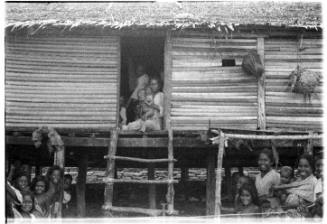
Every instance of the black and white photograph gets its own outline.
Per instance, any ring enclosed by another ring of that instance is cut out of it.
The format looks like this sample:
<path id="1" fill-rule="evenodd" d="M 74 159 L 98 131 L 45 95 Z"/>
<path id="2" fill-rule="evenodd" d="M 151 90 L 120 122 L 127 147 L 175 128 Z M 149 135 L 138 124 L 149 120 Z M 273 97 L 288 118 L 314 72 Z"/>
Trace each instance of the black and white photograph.
<path id="1" fill-rule="evenodd" d="M 228 220 L 269 222 L 274 220 L 279 222 L 306 221 L 323 222 L 324 199 L 323 165 L 324 161 L 323 42 L 323 1 L 243 1 L 239 0 L 193 1 L 161 1 L 4 1 L 3 50 L 3 74 L 4 114 L 2 127 L 4 131 L 3 158 L 4 213 L 6 223 L 39 223 L 93 221 L 112 223 L 120 219 L 130 223 L 137 219 L 171 221 L 184 219 L 218 223 Z"/>

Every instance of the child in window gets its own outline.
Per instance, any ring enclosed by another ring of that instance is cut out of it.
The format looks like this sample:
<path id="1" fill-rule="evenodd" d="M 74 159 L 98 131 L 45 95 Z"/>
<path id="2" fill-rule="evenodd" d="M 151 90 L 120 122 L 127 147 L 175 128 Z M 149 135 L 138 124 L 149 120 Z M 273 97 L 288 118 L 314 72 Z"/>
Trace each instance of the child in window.
<path id="1" fill-rule="evenodd" d="M 252 184 L 245 184 L 241 186 L 238 192 L 239 196 L 237 201 L 237 205 L 235 208 L 235 212 L 238 214 L 247 214 L 252 216 L 257 214 L 254 213 L 259 213 L 260 210 L 258 206 L 258 198 L 256 189 L 254 185 Z"/>
<path id="2" fill-rule="evenodd" d="M 280 174 L 273 169 L 272 167 L 274 163 L 274 159 L 272 151 L 266 148 L 260 152 L 258 160 L 258 164 L 260 172 L 256 177 L 255 181 L 255 185 L 258 193 L 259 199 L 260 201 L 266 199 L 266 198 L 271 196 L 271 188 L 274 186 L 278 185 L 280 182 Z"/>
<path id="3" fill-rule="evenodd" d="M 23 193 L 23 199 L 22 204 L 13 209 L 14 213 L 14 218 L 35 218 L 34 203 L 34 197 L 32 193 L 28 191 L 27 191 Z"/>
<path id="4" fill-rule="evenodd" d="M 236 209 L 238 204 L 239 198 L 239 191 L 243 185 L 253 185 L 255 187 L 253 182 L 251 178 L 247 176 L 240 176 L 237 181 L 236 183 L 235 190 L 236 188 L 236 193 L 234 197 L 234 206 Z"/>

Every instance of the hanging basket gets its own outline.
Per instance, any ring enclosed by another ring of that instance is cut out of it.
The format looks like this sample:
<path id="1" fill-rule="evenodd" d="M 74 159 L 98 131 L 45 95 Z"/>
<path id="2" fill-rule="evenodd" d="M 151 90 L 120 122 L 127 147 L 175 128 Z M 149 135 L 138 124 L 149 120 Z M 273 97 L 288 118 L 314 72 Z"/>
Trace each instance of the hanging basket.
<path id="1" fill-rule="evenodd" d="M 254 76 L 257 78 L 261 77 L 261 76 L 264 71 L 264 67 L 261 61 L 259 54 L 255 51 L 250 51 L 248 54 L 243 57 L 242 66 L 243 69 L 246 74 Z"/>
<path id="2" fill-rule="evenodd" d="M 321 74 L 317 72 L 303 68 L 299 68 L 301 67 L 299 66 L 293 71 L 292 71 L 289 77 L 289 82 L 290 90 L 295 93 L 301 93 L 310 97 L 311 93 L 315 93 L 315 88 L 320 84 L 321 80 Z"/>

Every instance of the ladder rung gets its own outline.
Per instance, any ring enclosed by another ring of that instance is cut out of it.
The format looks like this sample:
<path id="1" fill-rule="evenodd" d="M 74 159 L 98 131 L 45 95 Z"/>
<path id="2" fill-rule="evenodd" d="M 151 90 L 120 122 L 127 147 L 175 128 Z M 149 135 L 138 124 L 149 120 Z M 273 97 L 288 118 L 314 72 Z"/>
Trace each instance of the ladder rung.
<path id="1" fill-rule="evenodd" d="M 178 181 L 176 180 L 134 180 L 120 179 L 116 179 L 105 177 L 104 179 L 103 177 L 103 182 L 108 183 L 126 183 L 143 184 L 171 184 L 178 183 Z"/>
<path id="2" fill-rule="evenodd" d="M 121 160 L 137 162 L 146 163 L 155 163 L 172 162 L 176 162 L 177 160 L 175 159 L 171 160 L 167 158 L 157 159 L 147 159 L 132 157 L 115 156 L 113 156 L 105 155 L 104 158 L 106 159 L 110 159 Z"/>
<path id="3" fill-rule="evenodd" d="M 117 212 L 122 212 L 139 213 L 146 214 L 152 216 L 158 216 L 162 214 L 163 212 L 163 210 L 155 209 L 140 208 L 134 207 L 126 207 L 108 206 L 104 205 L 102 208 L 102 209 Z"/>

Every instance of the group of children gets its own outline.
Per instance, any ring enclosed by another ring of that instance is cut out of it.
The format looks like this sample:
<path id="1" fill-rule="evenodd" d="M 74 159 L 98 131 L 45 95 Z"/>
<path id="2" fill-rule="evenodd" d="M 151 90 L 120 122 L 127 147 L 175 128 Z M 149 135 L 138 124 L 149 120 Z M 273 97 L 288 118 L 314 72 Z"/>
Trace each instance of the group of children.
<path id="1" fill-rule="evenodd" d="M 322 187 L 323 183 L 322 164 L 323 161 L 322 156 L 317 156 L 315 160 L 311 155 L 305 154 L 301 155 L 298 160 L 298 164 L 295 172 L 291 166 L 282 166 L 279 171 L 273 169 L 274 159 L 272 151 L 268 149 L 265 149 L 260 152 L 258 159 L 258 166 L 260 173 L 256 176 L 254 180 L 249 176 L 245 176 L 241 173 L 237 173 L 237 175 L 233 175 L 235 184 L 234 197 L 234 209 L 235 213 L 247 216 L 261 216 L 265 217 L 274 216 L 303 217 L 322 217 L 322 206 L 323 202 Z"/>
<path id="2" fill-rule="evenodd" d="M 69 174 L 64 175 L 63 170 L 58 166 L 54 166 L 48 169 L 46 176 L 40 175 L 34 177 L 31 182 L 31 173 L 28 165 L 20 165 L 20 163 L 16 163 L 11 165 L 7 175 L 6 188 L 6 218 L 55 218 L 59 216 L 64 216 L 69 213 L 69 208 L 72 195 L 71 190 L 72 176 Z"/>

